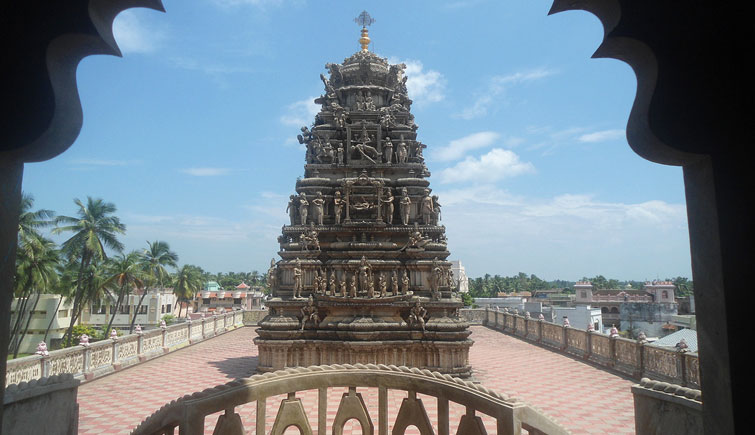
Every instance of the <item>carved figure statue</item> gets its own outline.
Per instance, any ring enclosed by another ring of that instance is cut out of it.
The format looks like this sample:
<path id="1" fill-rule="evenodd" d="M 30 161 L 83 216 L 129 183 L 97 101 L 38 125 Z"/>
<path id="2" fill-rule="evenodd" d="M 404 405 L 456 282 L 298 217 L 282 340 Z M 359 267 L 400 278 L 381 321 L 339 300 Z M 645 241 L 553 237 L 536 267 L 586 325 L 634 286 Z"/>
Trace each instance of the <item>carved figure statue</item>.
<path id="1" fill-rule="evenodd" d="M 313 135 L 310 131 L 306 126 L 302 126 L 304 127 L 301 127 L 301 134 L 296 136 L 300 144 L 308 144 L 312 141 L 313 137 Z"/>
<path id="2" fill-rule="evenodd" d="M 304 250 L 308 251 L 310 247 L 314 248 L 316 250 L 320 250 L 319 238 L 319 234 L 314 228 L 314 223 L 310 223 L 310 229 L 300 234 L 299 241 L 300 247 Z"/>
<path id="3" fill-rule="evenodd" d="M 341 192 L 337 190 L 334 194 L 334 209 L 335 225 L 341 225 L 341 217 L 343 213 L 343 209 L 345 202 L 345 200 L 341 198 Z"/>
<path id="4" fill-rule="evenodd" d="M 379 159 L 379 154 L 376 148 L 369 145 L 370 141 L 371 141 L 369 136 L 364 130 L 359 142 L 354 147 L 361 155 L 361 156 L 370 161 L 374 164 L 377 164 L 376 159 Z"/>
<path id="5" fill-rule="evenodd" d="M 371 281 L 371 277 L 372 273 L 371 268 L 367 261 L 365 256 L 362 256 L 361 262 L 359 268 L 359 287 L 360 291 L 369 291 L 369 282 Z"/>
<path id="6" fill-rule="evenodd" d="M 415 229 L 410 235 L 409 239 L 406 244 L 401 250 L 408 248 L 414 248 L 421 249 L 431 241 L 431 239 L 424 237 L 422 233 L 416 228 L 416 222 L 415 225 Z"/>
<path id="7" fill-rule="evenodd" d="M 301 331 L 303 331 L 306 323 L 310 322 L 314 323 L 315 327 L 319 326 L 320 318 L 317 312 L 317 308 L 314 303 L 313 295 L 310 295 L 307 302 L 305 306 L 301 308 L 302 319 L 301 320 Z"/>
<path id="8" fill-rule="evenodd" d="M 419 325 L 423 332 L 425 332 L 425 317 L 427 314 L 426 308 L 422 307 L 418 299 L 415 303 L 414 307 L 412 307 L 409 314 L 408 321 L 410 327 L 414 327 L 414 325 Z"/>
<path id="9" fill-rule="evenodd" d="M 355 270 L 350 283 L 349 295 L 352 299 L 353 298 L 357 297 L 357 279 L 358 281 L 357 274 L 357 270 L 356 272 Z"/>
<path id="10" fill-rule="evenodd" d="M 399 291 L 399 287 L 398 278 L 396 270 L 393 270 L 391 277 L 391 287 L 393 296 L 398 295 Z"/>
<path id="11" fill-rule="evenodd" d="M 430 285 L 432 294 L 434 299 L 436 300 L 440 299 L 440 293 L 439 288 L 443 283 L 443 269 L 440 265 L 436 256 L 433 260 L 431 273 L 430 280 Z"/>
<path id="12" fill-rule="evenodd" d="M 364 111 L 365 109 L 365 99 L 363 94 L 360 90 L 360 92 L 356 94 L 356 103 L 355 110 L 360 111 Z"/>
<path id="13" fill-rule="evenodd" d="M 297 258 L 293 272 L 294 278 L 293 298 L 301 298 L 303 279 L 302 281 L 303 276 L 302 275 L 301 262 L 299 258 Z"/>
<path id="14" fill-rule="evenodd" d="M 344 272 L 343 276 L 342 274 L 342 278 L 339 282 L 340 288 L 340 293 L 342 297 L 346 297 L 347 295 L 347 283 L 348 277 L 345 271 Z"/>
<path id="15" fill-rule="evenodd" d="M 306 198 L 306 193 L 301 193 L 299 197 L 299 205 L 300 225 L 307 225 L 307 220 L 309 209 L 309 203 Z"/>
<path id="16" fill-rule="evenodd" d="M 335 90 L 328 79 L 322 74 L 320 74 L 320 77 L 323 82 L 324 83 L 327 97 L 332 98 L 336 98 L 336 94 Z"/>
<path id="17" fill-rule="evenodd" d="M 319 294 L 321 293 L 320 286 L 320 281 L 317 268 L 315 269 L 313 273 L 314 274 L 313 279 L 313 290 L 312 290 L 314 294 Z"/>
<path id="18" fill-rule="evenodd" d="M 424 162 L 423 151 L 423 149 L 427 146 L 421 143 L 417 143 L 416 153 L 416 157 L 420 163 Z"/>
<path id="19" fill-rule="evenodd" d="M 402 282 L 401 293 L 403 294 L 407 294 L 409 293 L 409 289 L 410 281 L 406 270 L 405 268 L 402 272 Z"/>
<path id="20" fill-rule="evenodd" d="M 433 199 L 429 195 L 429 189 L 424 189 L 424 196 L 421 200 L 420 207 L 420 213 L 422 217 L 424 225 L 428 225 L 432 223 L 435 210 L 433 204 Z"/>
<path id="21" fill-rule="evenodd" d="M 383 204 L 383 210 L 385 214 L 385 221 L 390 225 L 392 225 L 393 218 L 394 212 L 394 201 L 395 199 L 392 193 L 392 189 L 389 187 L 384 188 L 384 195 L 381 201 Z"/>
<path id="22" fill-rule="evenodd" d="M 336 274 L 334 270 L 331 270 L 330 278 L 329 283 L 329 289 L 328 294 L 330 295 L 334 295 L 337 293 L 338 289 L 337 290 Z"/>
<path id="23" fill-rule="evenodd" d="M 272 258 L 270 264 L 270 268 L 268 269 L 266 282 L 269 286 L 271 290 L 275 290 L 277 287 L 277 269 L 276 265 L 275 258 Z"/>
<path id="24" fill-rule="evenodd" d="M 433 225 L 439 225 L 439 221 L 441 220 L 441 206 L 438 202 L 438 196 L 433 194 L 432 199 L 434 206 L 433 219 Z"/>
<path id="25" fill-rule="evenodd" d="M 379 275 L 378 280 L 378 284 L 380 293 L 380 297 L 386 297 L 387 295 L 387 280 L 385 279 L 385 275 L 382 271 Z"/>
<path id="26" fill-rule="evenodd" d="M 397 151 L 397 163 L 407 163 L 408 159 L 408 150 L 407 145 L 404 141 L 402 135 L 401 140 L 401 141 L 398 146 Z"/>
<path id="27" fill-rule="evenodd" d="M 383 146 L 384 155 L 384 159 L 385 163 L 390 164 L 392 164 L 393 156 L 393 145 L 391 141 L 390 137 L 387 137 L 385 142 Z"/>
<path id="28" fill-rule="evenodd" d="M 317 222 L 317 225 L 323 225 L 324 206 L 325 202 L 321 192 L 317 191 L 317 197 L 311 201 L 314 207 L 313 220 Z"/>
<path id="29" fill-rule="evenodd" d="M 339 146 L 337 149 L 336 154 L 337 152 L 337 162 L 339 166 L 343 166 L 344 164 L 344 150 L 342 146 Z"/>
<path id="30" fill-rule="evenodd" d="M 292 226 L 295 225 L 295 220 L 297 211 L 295 203 L 295 196 L 290 194 L 290 198 L 287 206 L 286 211 L 289 215 L 290 219 L 290 223 Z"/>
<path id="31" fill-rule="evenodd" d="M 373 99 L 369 90 L 364 98 L 364 110 L 371 111 L 377 110 Z"/>
<path id="32" fill-rule="evenodd" d="M 400 208 L 402 223 L 404 225 L 408 225 L 409 223 L 410 208 L 411 204 L 411 200 L 408 195 L 408 191 L 406 188 L 402 188 L 402 196 L 400 200 Z"/>

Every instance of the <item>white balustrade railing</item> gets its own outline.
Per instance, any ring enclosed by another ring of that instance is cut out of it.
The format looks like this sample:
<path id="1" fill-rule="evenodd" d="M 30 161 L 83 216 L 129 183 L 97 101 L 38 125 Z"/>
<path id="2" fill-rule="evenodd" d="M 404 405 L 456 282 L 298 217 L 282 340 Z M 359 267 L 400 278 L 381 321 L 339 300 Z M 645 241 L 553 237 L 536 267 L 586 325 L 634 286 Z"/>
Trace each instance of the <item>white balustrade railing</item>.
<path id="1" fill-rule="evenodd" d="M 578 329 L 512 313 L 488 308 L 484 317 L 486 326 L 541 345 L 546 348 L 580 357 L 603 367 L 629 375 L 639 380 L 644 377 L 694 388 L 700 388 L 698 354 L 651 346 L 643 342 L 616 336 L 612 337 L 596 331 Z"/>
<path id="2" fill-rule="evenodd" d="M 312 435 L 313 428 L 310 422 L 316 421 L 317 434 L 325 434 L 330 419 L 333 434 L 341 434 L 346 423 L 354 418 L 361 425 L 363 434 L 388 435 L 388 419 L 394 420 L 392 434 L 402 434 L 410 426 L 415 426 L 423 434 L 450 435 L 450 402 L 465 406 L 466 412 L 458 422 L 458 433 L 466 435 L 480 435 L 486 433 L 480 413 L 495 419 L 496 432 L 500 435 L 519 435 L 524 428 L 532 435 L 569 433 L 566 429 L 538 410 L 518 400 L 492 391 L 478 384 L 435 372 L 413 368 L 368 364 L 350 365 L 332 365 L 292 368 L 240 379 L 180 398 L 165 405 L 141 423 L 131 434 L 138 435 L 174 434 L 177 427 L 182 435 L 197 435 L 206 433 L 205 418 L 219 412 L 225 412 L 217 419 L 213 433 L 240 435 L 248 433 L 282 435 L 289 426 L 296 426 L 302 435 Z M 317 415 L 310 416 L 297 393 L 316 389 L 318 393 Z M 333 416 L 328 415 L 328 389 L 348 387 L 348 392 L 341 397 L 337 413 Z M 255 427 L 245 427 L 238 406 L 256 401 Z M 287 395 L 281 401 L 271 431 L 266 423 L 267 401 L 280 395 Z M 408 397 L 404 397 L 397 413 L 391 415 L 388 403 L 391 390 L 404 392 Z M 377 422 L 373 419 L 362 395 L 368 391 L 378 396 Z M 430 396 L 437 401 L 437 417 L 431 419 L 419 395 Z"/>
<path id="3" fill-rule="evenodd" d="M 135 364 L 159 356 L 176 349 L 199 342 L 243 325 L 243 311 L 235 311 L 177 324 L 163 328 L 146 331 L 142 333 L 122 336 L 115 339 L 105 339 L 86 346 L 80 345 L 49 352 L 48 356 L 33 355 L 8 361 L 6 372 L 6 386 L 60 374 L 70 374 L 78 379 L 87 380 L 101 376 L 130 365 Z"/>

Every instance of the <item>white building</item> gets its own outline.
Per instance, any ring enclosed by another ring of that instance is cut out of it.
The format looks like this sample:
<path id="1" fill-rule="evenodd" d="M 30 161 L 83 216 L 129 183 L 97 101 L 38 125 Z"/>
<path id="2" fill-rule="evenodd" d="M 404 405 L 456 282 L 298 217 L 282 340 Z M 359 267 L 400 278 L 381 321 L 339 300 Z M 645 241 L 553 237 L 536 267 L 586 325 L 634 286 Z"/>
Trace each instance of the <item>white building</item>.
<path id="1" fill-rule="evenodd" d="M 469 291 L 468 278 L 466 274 L 465 269 L 460 260 L 451 261 L 451 269 L 453 273 L 453 277 L 457 284 L 457 288 L 459 292 L 466 293 Z"/>
<path id="2" fill-rule="evenodd" d="M 44 339 L 48 326 L 50 327 L 46 343 L 50 346 L 52 342 L 61 340 L 63 336 L 70 324 L 72 307 L 72 300 L 64 297 L 61 303 L 61 295 L 51 294 L 42 294 L 32 314 L 27 333 L 24 338 L 19 349 L 20 353 L 34 353 L 37 349 L 37 345 Z M 11 308 L 11 319 L 15 319 L 15 315 L 19 298 L 13 300 Z M 27 305 L 27 311 L 34 304 L 35 296 L 33 296 Z"/>
<path id="3" fill-rule="evenodd" d="M 601 308 L 593 308 L 588 305 L 580 305 L 573 307 L 569 307 L 553 306 L 554 322 L 558 324 L 564 324 L 564 317 L 568 318 L 571 328 L 587 330 L 588 324 L 592 324 L 595 331 L 603 332 L 603 325 L 601 312 Z"/>
<path id="4" fill-rule="evenodd" d="M 122 303 L 115 316 L 112 326 L 117 329 L 128 328 L 136 315 L 136 324 L 146 327 L 159 325 L 164 315 L 168 314 L 177 315 L 177 299 L 172 288 L 165 288 L 161 289 L 153 288 L 147 290 L 147 293 L 139 306 L 137 306 L 141 297 L 141 293 L 130 294 Z M 80 323 L 95 326 L 107 327 L 115 308 L 115 301 L 102 301 L 98 304 L 91 304 L 83 309 Z"/>

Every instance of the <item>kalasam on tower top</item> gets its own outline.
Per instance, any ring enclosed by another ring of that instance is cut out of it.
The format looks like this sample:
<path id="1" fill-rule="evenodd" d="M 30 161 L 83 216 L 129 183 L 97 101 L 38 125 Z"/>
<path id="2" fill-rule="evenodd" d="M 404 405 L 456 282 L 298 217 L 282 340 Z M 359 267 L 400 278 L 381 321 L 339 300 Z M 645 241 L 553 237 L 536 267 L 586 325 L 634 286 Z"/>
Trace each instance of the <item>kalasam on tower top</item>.
<path id="1" fill-rule="evenodd" d="M 267 303 L 270 313 L 260 323 L 254 343 L 259 347 L 259 371 L 269 371 L 298 366 L 367 363 L 411 366 L 461 376 L 471 375 L 468 356 L 471 345 L 469 325 L 458 316 L 462 306 L 453 277 L 444 225 L 440 225 L 441 206 L 429 187 L 429 173 L 422 153 L 426 145 L 417 140 L 417 126 L 411 113 L 404 64 L 390 65 L 387 60 L 369 51 L 368 27 L 374 20 L 364 11 L 356 20 L 361 26 L 360 50 L 340 63 L 326 63 L 329 76 L 320 75 L 326 93 L 314 101 L 322 107 L 310 128 L 303 126 L 297 140 L 306 147 L 304 177 L 296 180 L 296 194 L 290 196 L 287 208 L 290 219 L 279 237 L 281 261 L 272 260 L 267 278 L 273 297 Z"/>

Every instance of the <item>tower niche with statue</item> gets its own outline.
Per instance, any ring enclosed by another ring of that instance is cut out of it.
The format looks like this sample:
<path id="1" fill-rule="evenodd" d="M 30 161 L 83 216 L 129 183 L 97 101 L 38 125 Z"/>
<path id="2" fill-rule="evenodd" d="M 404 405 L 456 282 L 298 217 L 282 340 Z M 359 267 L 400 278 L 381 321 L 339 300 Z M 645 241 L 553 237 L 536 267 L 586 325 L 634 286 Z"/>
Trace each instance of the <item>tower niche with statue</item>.
<path id="1" fill-rule="evenodd" d="M 417 131 L 406 86 L 405 65 L 389 65 L 387 60 L 369 51 L 368 27 L 373 21 L 364 11 L 356 21 L 362 25 L 361 49 L 340 64 L 326 63 L 328 77 L 320 75 L 326 93 L 314 101 L 322 106 L 311 127 L 302 127 L 297 140 L 306 147 L 304 177 L 298 179 L 287 206 L 289 219 L 278 239 L 280 261 L 272 260 L 267 276 L 273 298 L 265 303 L 271 312 L 260 323 L 255 340 L 259 350 L 259 372 L 309 365 L 368 363 L 416 367 L 464 377 L 471 375 L 468 355 L 471 344 L 469 326 L 458 314 L 462 304 L 453 277 L 444 226 L 440 225 L 441 212 L 437 196 L 431 195 L 428 170 L 423 157 L 424 144 L 417 140 Z"/>

